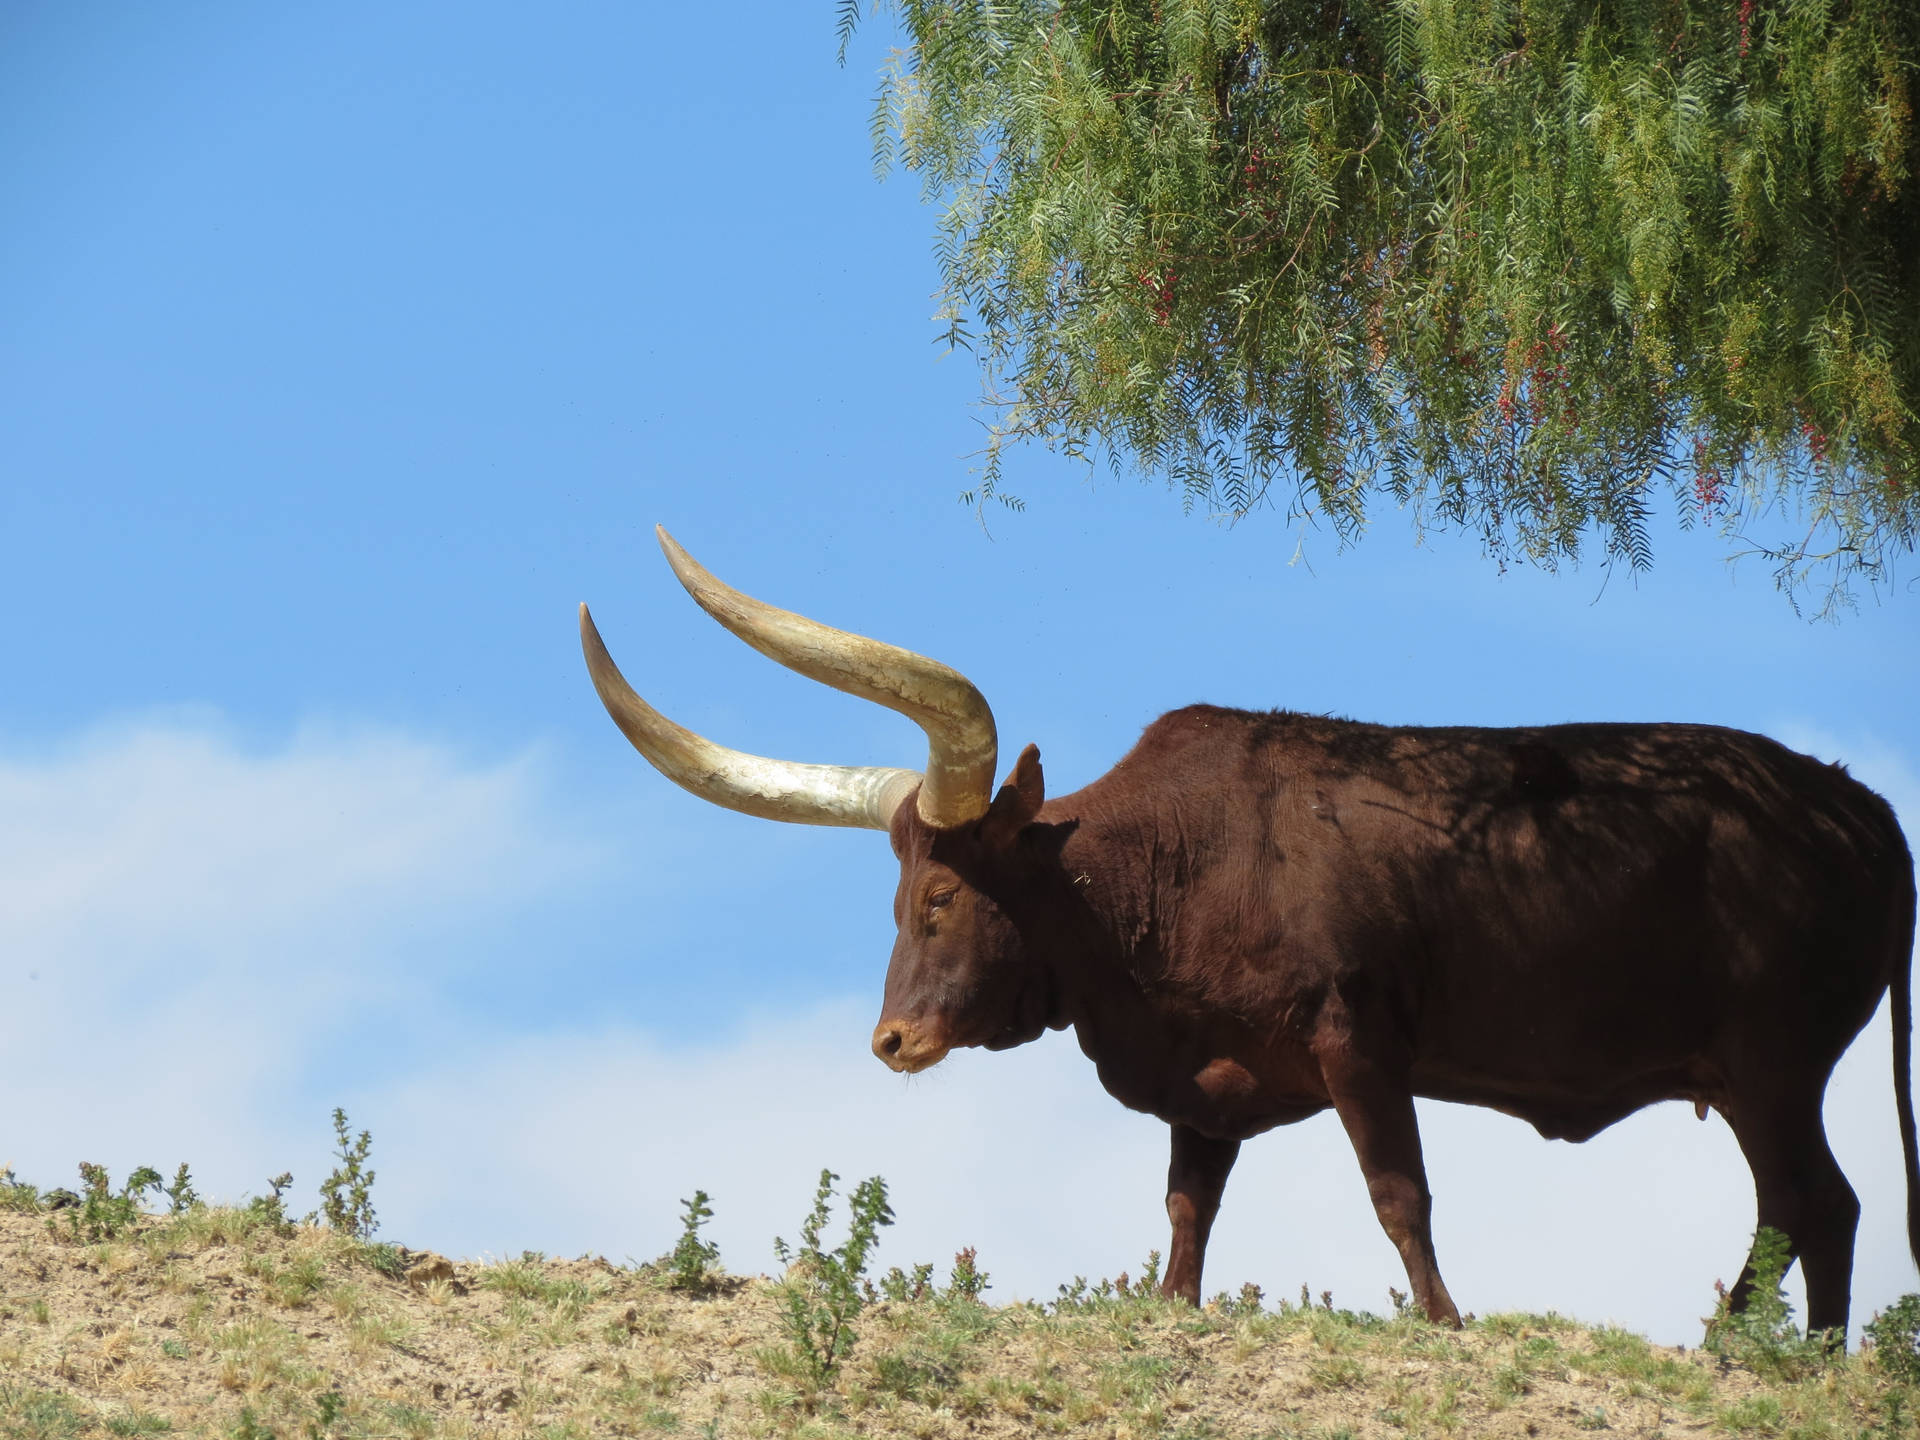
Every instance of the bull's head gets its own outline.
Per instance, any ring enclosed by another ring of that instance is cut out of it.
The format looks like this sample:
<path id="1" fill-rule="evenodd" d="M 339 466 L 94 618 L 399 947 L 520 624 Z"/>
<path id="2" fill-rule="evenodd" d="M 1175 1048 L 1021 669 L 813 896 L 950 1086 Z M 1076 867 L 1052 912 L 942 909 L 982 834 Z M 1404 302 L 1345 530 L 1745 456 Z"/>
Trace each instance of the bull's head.
<path id="1" fill-rule="evenodd" d="M 838 630 L 751 599 L 716 580 L 660 528 L 657 537 L 676 576 L 704 610 L 748 644 L 805 676 L 904 713 L 928 734 L 929 754 L 926 771 L 805 764 L 759 757 L 718 745 L 666 719 L 631 689 L 610 657 L 583 603 L 580 613 L 582 646 L 595 688 L 615 722 L 639 752 L 671 780 L 706 800 L 754 815 L 788 822 L 886 829 L 903 866 L 894 913 L 898 929 L 873 1051 L 893 1069 L 911 1073 L 935 1064 L 957 1045 L 1007 1045 L 1037 1035 L 1036 986 L 1022 972 L 1022 945 L 1008 911 L 1021 832 L 1038 812 L 1044 792 L 1037 750 L 1028 746 L 998 797 L 992 791 L 998 744 L 991 711 L 981 693 L 957 671 L 913 652 Z"/>

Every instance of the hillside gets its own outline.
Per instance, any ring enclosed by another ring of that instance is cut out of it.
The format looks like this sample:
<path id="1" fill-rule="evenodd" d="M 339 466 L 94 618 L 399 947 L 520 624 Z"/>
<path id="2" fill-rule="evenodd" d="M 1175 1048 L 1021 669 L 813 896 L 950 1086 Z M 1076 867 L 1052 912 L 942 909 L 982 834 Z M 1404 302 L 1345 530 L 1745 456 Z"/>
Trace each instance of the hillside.
<path id="1" fill-rule="evenodd" d="M 987 1306 L 950 1292 L 869 1304 L 854 1323 L 860 1338 L 835 1375 L 818 1385 L 789 1339 L 781 1284 L 765 1278 L 723 1278 L 699 1295 L 671 1289 L 663 1268 L 619 1268 L 597 1258 L 458 1263 L 399 1247 L 366 1245 L 320 1227 L 278 1225 L 259 1206 L 140 1218 L 119 1237 L 90 1243 L 70 1236 L 73 1213 L 0 1213 L 0 1437 L 28 1440 L 171 1433 L 246 1440 L 521 1435 L 557 1440 L 596 1435 L 1015 1437 L 1034 1433 L 1143 1440 L 1454 1436 L 1691 1435 L 1913 1436 L 1920 1396 L 1857 1355 L 1796 1378 L 1764 1377 L 1742 1365 L 1549 1316 L 1490 1316 L 1455 1334 L 1415 1321 L 1244 1299 L 1196 1311 L 1136 1295 L 1124 1279 L 1048 1306 Z"/>

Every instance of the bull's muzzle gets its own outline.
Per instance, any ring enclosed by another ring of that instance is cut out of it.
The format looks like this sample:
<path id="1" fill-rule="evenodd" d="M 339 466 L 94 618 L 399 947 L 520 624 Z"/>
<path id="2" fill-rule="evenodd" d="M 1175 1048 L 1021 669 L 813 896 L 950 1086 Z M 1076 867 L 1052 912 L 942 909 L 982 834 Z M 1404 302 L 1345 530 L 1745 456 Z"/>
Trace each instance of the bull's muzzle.
<path id="1" fill-rule="evenodd" d="M 891 1069 L 899 1073 L 918 1073 L 938 1063 L 948 1054 L 951 1047 L 944 1039 L 912 1020 L 884 1020 L 875 1029 L 872 1044 L 873 1054 Z"/>

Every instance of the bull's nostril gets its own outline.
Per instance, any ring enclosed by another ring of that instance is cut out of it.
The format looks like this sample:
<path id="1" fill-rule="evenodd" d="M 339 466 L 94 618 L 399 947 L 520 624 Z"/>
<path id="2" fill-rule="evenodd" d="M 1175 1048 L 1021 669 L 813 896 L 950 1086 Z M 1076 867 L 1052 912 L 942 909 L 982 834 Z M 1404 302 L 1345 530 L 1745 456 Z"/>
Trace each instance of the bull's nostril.
<path id="1" fill-rule="evenodd" d="M 881 1055 L 889 1058 L 897 1056 L 903 1041 L 902 1033 L 896 1029 L 889 1029 L 876 1038 L 874 1049 Z"/>

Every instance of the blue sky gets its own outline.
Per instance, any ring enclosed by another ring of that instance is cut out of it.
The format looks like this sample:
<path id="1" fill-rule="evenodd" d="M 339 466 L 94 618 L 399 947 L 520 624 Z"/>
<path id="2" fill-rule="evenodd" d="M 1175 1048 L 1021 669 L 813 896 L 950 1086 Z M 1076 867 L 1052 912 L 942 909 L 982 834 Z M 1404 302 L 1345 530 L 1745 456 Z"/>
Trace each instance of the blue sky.
<path id="1" fill-rule="evenodd" d="M 194 1166 L 230 1196 L 287 1167 L 317 1182 L 334 1103 L 374 1130 L 389 1235 L 461 1253 L 588 1249 L 646 1257 L 671 1243 L 677 1197 L 705 1185 L 734 1268 L 764 1269 L 821 1164 L 894 1182 L 901 1262 L 977 1244 L 1003 1295 L 1130 1267 L 1163 1241 L 1161 1128 L 1108 1102 L 1068 1041 L 957 1060 L 907 1084 L 866 1056 L 890 934 L 891 858 L 880 836 L 754 823 L 682 796 L 628 750 L 592 697 L 574 642 L 574 604 L 586 598 L 629 677 L 668 713 L 730 745 L 804 760 L 919 765 L 922 737 L 894 715 L 807 684 L 732 641 L 684 599 L 649 538 L 661 521 L 718 574 L 769 600 L 942 657 L 986 691 L 1008 749 L 1037 740 L 1057 792 L 1100 774 L 1156 713 L 1197 699 L 1433 724 L 1675 718 L 1751 727 L 1851 764 L 1911 815 L 1920 810 L 1919 597 L 1904 580 L 1836 628 L 1796 619 L 1761 564 L 1725 567 L 1726 540 L 1661 525 L 1651 574 L 1498 572 L 1465 543 L 1383 509 L 1356 550 L 1269 512 L 1231 528 L 1182 512 L 1174 494 L 1023 452 L 1011 469 L 1028 511 L 977 518 L 957 501 L 981 436 L 972 363 L 935 345 L 931 221 L 910 178 L 874 183 L 865 132 L 881 31 L 836 69 L 831 6 L 761 5 L 723 28 L 686 7 L 335 6 L 327 9 L 11 5 L 0 24 L 0 608 L 0 1040 L 10 1052 L 0 1159 L 41 1184 L 66 1183 L 77 1160 Z M 1427 1111 L 1443 1267 L 1462 1307 L 1550 1306 L 1687 1340 L 1751 1226 L 1751 1194 L 1726 1129 L 1670 1106 L 1575 1148 L 1483 1112 Z M 1257 1141 L 1231 1187 L 1208 1285 L 1334 1286 L 1346 1303 L 1378 1306 L 1400 1275 L 1335 1126 L 1319 1121 Z M 1916 1286 L 1899 1234 L 1884 1014 L 1848 1057 L 1828 1118 L 1866 1204 L 1855 1312 Z M 1620 1235 L 1618 1257 L 1594 1268 L 1595 1230 Z"/>

